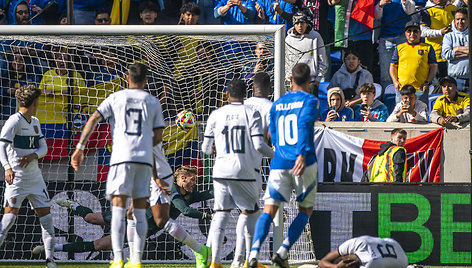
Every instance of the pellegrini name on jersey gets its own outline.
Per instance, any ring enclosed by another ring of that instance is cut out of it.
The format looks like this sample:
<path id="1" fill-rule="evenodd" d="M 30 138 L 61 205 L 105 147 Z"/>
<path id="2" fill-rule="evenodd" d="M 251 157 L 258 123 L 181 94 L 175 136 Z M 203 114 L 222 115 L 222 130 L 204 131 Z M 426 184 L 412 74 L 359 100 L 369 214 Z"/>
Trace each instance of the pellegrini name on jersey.
<path id="1" fill-rule="evenodd" d="M 281 103 L 276 105 L 276 111 L 281 111 L 294 109 L 301 108 L 303 105 L 303 101 L 296 101 L 298 102 L 285 103 Z"/>

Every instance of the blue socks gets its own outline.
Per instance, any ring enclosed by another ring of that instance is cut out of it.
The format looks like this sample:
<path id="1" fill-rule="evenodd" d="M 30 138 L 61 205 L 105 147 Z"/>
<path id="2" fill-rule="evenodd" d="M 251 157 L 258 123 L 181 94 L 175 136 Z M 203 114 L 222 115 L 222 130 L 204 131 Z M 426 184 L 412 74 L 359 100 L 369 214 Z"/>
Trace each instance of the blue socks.
<path id="1" fill-rule="evenodd" d="M 268 232 L 269 232 L 270 226 L 273 220 L 268 213 L 263 213 L 258 219 L 255 226 L 255 231 L 251 251 L 259 251 L 261 245 L 264 241 L 267 236 Z"/>
<path id="2" fill-rule="evenodd" d="M 301 212 L 297 215 L 297 216 L 293 221 L 290 226 L 288 230 L 287 235 L 283 242 L 282 246 L 286 248 L 287 248 L 288 251 L 297 240 L 303 231 L 309 219 L 309 215 L 305 213 Z"/>

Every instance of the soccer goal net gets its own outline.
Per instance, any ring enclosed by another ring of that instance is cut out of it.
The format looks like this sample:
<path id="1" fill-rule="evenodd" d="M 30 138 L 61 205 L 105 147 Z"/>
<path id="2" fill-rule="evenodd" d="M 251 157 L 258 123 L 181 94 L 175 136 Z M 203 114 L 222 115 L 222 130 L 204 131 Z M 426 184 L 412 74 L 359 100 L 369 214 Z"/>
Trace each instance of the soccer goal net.
<path id="1" fill-rule="evenodd" d="M 92 225 L 66 208 L 58 206 L 54 201 L 60 198 L 72 199 L 96 212 L 110 211 L 110 205 L 104 196 L 105 184 L 111 152 L 111 135 L 109 125 L 105 122 L 100 123 L 87 145 L 85 162 L 78 172 L 74 172 L 69 165 L 69 159 L 86 121 L 104 99 L 112 93 L 126 87 L 125 75 L 128 65 L 139 61 L 149 66 L 148 84 L 146 89 L 160 100 L 166 124 L 163 141 L 166 157 L 174 170 L 183 165 L 195 166 L 199 172 L 197 190 L 209 189 L 212 183 L 211 176 L 212 158 L 200 153 L 204 127 L 210 112 L 227 103 L 225 92 L 227 83 L 234 78 L 241 78 L 249 84 L 248 96 L 252 95 L 251 87 L 253 74 L 258 71 L 267 71 L 274 82 L 274 93 L 271 97 L 276 98 L 283 93 L 284 67 L 284 40 L 285 32 L 283 26 L 245 26 L 149 26 L 85 26 L 41 26 L 6 26 L 0 27 L 0 61 L 2 97 L 1 127 L 6 119 L 18 110 L 14 94 L 17 88 L 26 84 L 36 84 L 43 92 L 37 114 L 48 145 L 48 153 L 40 162 L 43 176 L 47 183 L 52 206 L 57 245 L 80 241 L 93 241 L 109 234 L 109 227 Z M 19 216 L 0 251 L 0 260 L 41 260 L 44 256 L 32 255 L 32 249 L 41 243 L 41 231 L 38 219 L 25 202 L 20 210 Z M 148 238 L 143 258 L 148 261 L 192 262 L 194 255 L 191 250 L 160 230 Z M 290 256 L 291 262 L 309 262 L 315 260 L 309 227 L 294 247 Z M 176 219 L 198 242 L 205 243 L 210 222 L 181 216 Z M 111 259 L 109 251 L 76 253 L 56 252 L 54 257 L 60 260 L 83 261 L 103 261 Z M 235 229 L 238 213 L 234 210 L 224 240 L 224 260 L 232 260 L 235 243 Z M 182 110 L 191 111 L 197 117 L 198 124 L 189 131 L 180 130 L 175 123 L 175 116 Z M 285 207 L 282 219 L 289 224 L 297 214 L 294 201 Z M 273 236 L 271 232 L 262 252 L 262 259 L 268 261 L 274 248 Z M 192 204 L 199 209 L 212 208 L 213 200 Z M 266 180 L 268 169 L 267 163 L 262 169 Z M 2 201 L 4 184 L 0 186 Z"/>

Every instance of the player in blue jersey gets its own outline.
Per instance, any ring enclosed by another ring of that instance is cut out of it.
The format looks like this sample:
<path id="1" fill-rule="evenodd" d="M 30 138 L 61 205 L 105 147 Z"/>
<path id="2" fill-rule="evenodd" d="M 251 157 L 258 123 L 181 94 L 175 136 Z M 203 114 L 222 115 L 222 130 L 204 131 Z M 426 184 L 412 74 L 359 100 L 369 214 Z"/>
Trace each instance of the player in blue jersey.
<path id="1" fill-rule="evenodd" d="M 270 123 L 269 127 L 272 143 L 275 147 L 275 153 L 270 168 L 270 173 L 264 198 L 265 202 L 263 214 L 257 220 L 252 248 L 249 258 L 249 268 L 256 268 L 258 264 L 257 256 L 262 244 L 268 233 L 271 224 L 281 202 L 288 202 L 294 189 L 299 203 L 299 213 L 290 226 L 283 243 L 272 258 L 272 262 L 279 267 L 288 267 L 288 251 L 300 236 L 312 212 L 317 186 L 317 166 L 314 142 L 314 124 L 318 114 L 318 100 L 310 91 L 310 68 L 305 63 L 300 63 L 293 66 L 291 80 L 292 90 L 277 100 L 273 105 L 270 112 Z"/>

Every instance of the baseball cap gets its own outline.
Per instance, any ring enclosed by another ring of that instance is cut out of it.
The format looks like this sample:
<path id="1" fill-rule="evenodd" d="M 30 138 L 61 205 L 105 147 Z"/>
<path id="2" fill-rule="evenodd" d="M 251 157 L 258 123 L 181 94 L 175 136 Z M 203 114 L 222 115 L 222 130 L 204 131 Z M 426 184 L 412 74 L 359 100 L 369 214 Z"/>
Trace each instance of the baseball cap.
<path id="1" fill-rule="evenodd" d="M 409 28 L 413 27 L 419 29 L 420 29 L 420 26 L 418 22 L 414 21 L 410 21 L 407 23 L 406 24 L 404 29 L 407 30 Z"/>
<path id="2" fill-rule="evenodd" d="M 457 86 L 457 82 L 456 81 L 453 77 L 449 76 L 446 76 L 444 77 L 439 80 L 439 84 L 442 86 L 444 82 L 448 82 L 453 84 Z"/>

